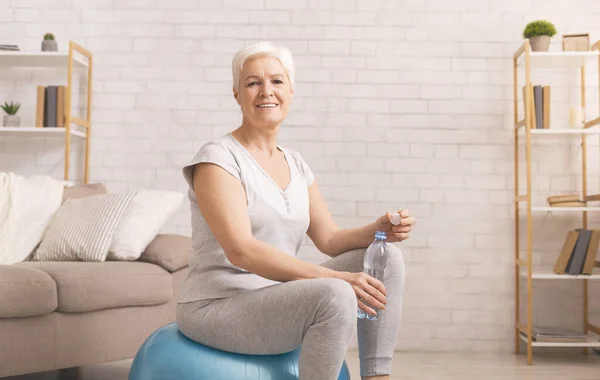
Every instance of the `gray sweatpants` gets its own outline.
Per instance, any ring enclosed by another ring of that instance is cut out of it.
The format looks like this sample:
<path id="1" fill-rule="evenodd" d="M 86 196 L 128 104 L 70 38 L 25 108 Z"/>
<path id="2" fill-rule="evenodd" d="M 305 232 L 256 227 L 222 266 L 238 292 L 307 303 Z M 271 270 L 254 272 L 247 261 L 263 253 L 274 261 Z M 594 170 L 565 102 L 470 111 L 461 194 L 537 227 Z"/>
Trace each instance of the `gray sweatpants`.
<path id="1" fill-rule="evenodd" d="M 300 380 L 335 380 L 338 376 L 356 325 L 358 336 L 361 376 L 385 375 L 391 373 L 391 362 L 400 322 L 404 281 L 404 261 L 400 249 L 389 243 L 390 255 L 383 282 L 387 292 L 387 305 L 376 321 L 357 319 L 357 300 L 351 285 L 340 279 L 318 279 L 289 281 L 222 299 L 179 304 L 177 310 L 177 323 L 181 332 L 191 339 L 208 346 L 225 351 L 246 354 L 279 354 L 292 351 L 301 346 L 299 361 Z M 347 252 L 320 264 L 325 267 L 338 271 L 361 272 L 363 265 L 364 248 Z"/>

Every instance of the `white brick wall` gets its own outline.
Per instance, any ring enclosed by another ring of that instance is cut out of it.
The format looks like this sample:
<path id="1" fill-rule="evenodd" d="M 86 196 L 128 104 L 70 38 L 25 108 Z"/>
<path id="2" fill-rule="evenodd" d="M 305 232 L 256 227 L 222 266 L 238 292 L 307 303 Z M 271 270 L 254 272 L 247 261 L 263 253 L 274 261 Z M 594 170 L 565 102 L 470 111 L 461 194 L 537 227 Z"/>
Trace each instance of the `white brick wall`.
<path id="1" fill-rule="evenodd" d="M 513 263 L 514 225 L 512 206 L 513 183 L 512 102 L 512 53 L 521 43 L 521 33 L 527 21 L 544 17 L 556 23 L 559 33 L 590 31 L 593 41 L 600 39 L 600 4 L 595 0 L 567 2 L 540 0 L 287 0 L 175 0 L 150 2 L 141 0 L 0 0 L 0 43 L 18 43 L 23 50 L 38 50 L 43 32 L 54 32 L 63 51 L 71 39 L 92 50 L 95 57 L 91 180 L 105 182 L 112 191 L 136 188 L 186 189 L 179 169 L 203 143 L 237 127 L 241 116 L 231 95 L 230 62 L 236 49 L 260 39 L 271 39 L 292 49 L 298 67 L 295 106 L 282 131 L 281 144 L 301 152 L 312 167 L 332 213 L 341 226 L 348 227 L 370 222 L 383 212 L 408 207 L 419 220 L 412 237 L 402 245 L 408 265 L 403 321 L 398 349 L 511 351 L 513 347 L 514 285 Z M 549 139 L 555 144 L 535 143 L 534 184 L 536 202 L 553 192 L 580 190 L 572 175 L 581 171 L 576 140 Z M 15 170 L 27 175 L 41 172 L 62 177 L 62 141 L 0 138 L 0 170 Z M 535 318 L 541 323 L 561 323 L 578 328 L 582 322 L 581 284 L 536 283 Z M 0 100 L 23 100 L 23 123 L 33 122 L 34 84 L 59 82 L 63 72 L 0 71 Z M 552 266 L 567 228 L 576 226 L 576 215 L 535 215 L 535 264 Z M 565 121 L 570 100 L 566 86 L 575 85 L 575 77 L 559 73 L 533 79 L 554 85 L 555 122 Z M 185 204 L 164 230 L 190 234 L 189 213 Z M 600 288 L 592 286 L 590 309 L 596 322 L 600 324 Z M 315 263 L 325 259 L 307 241 L 300 256 Z M 590 117 L 598 116 L 597 89 L 588 94 Z M 590 192 L 598 188 L 597 153 L 588 164 L 593 171 Z M 560 51 L 560 36 L 555 37 L 551 49 Z M 83 146 L 74 143 L 74 151 L 79 155 Z"/>

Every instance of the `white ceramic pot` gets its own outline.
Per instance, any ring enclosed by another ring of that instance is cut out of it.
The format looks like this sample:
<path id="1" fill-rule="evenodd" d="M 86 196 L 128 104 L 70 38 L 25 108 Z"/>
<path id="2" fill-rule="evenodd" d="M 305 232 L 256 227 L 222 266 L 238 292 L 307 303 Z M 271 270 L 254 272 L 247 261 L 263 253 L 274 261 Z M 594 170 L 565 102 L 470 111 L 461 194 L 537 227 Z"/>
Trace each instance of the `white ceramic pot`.
<path id="1" fill-rule="evenodd" d="M 3 126 L 6 127 L 19 127 L 20 125 L 20 117 L 17 115 L 4 115 L 3 122 Z"/>
<path id="2" fill-rule="evenodd" d="M 42 51 L 57 51 L 57 42 L 54 40 L 43 40 L 42 43 Z"/>

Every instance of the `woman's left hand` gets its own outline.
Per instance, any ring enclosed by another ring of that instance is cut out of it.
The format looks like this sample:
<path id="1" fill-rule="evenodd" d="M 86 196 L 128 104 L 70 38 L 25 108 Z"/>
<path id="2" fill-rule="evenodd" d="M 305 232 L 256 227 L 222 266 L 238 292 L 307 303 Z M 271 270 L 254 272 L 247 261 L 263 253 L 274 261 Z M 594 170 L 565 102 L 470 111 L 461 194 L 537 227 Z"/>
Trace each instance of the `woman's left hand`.
<path id="1" fill-rule="evenodd" d="M 392 224 L 392 213 L 388 212 L 377 219 L 375 223 L 377 230 L 387 233 L 387 242 L 400 242 L 409 238 L 410 233 L 415 222 L 415 218 L 411 216 L 409 210 L 405 209 L 397 211 L 400 215 L 400 223 L 397 225 Z"/>

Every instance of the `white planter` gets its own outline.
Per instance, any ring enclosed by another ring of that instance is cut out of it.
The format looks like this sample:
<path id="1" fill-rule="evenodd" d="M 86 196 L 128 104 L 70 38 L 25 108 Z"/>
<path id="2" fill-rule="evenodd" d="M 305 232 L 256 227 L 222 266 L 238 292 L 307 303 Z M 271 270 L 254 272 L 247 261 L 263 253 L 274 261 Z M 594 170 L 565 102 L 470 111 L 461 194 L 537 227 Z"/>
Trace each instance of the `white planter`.
<path id="1" fill-rule="evenodd" d="M 3 122 L 3 126 L 6 127 L 19 127 L 20 125 L 20 117 L 17 115 L 4 115 Z"/>
<path id="2" fill-rule="evenodd" d="M 57 42 L 54 40 L 43 40 L 42 43 L 42 51 L 57 51 Z"/>

